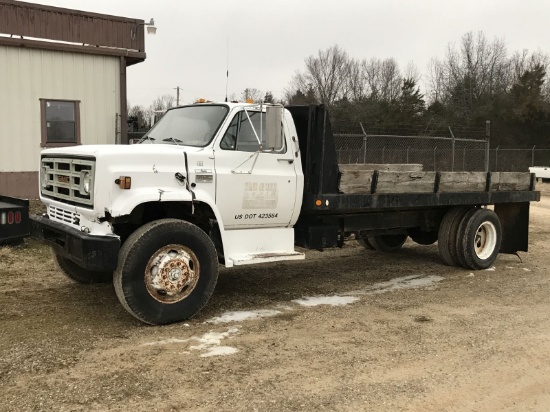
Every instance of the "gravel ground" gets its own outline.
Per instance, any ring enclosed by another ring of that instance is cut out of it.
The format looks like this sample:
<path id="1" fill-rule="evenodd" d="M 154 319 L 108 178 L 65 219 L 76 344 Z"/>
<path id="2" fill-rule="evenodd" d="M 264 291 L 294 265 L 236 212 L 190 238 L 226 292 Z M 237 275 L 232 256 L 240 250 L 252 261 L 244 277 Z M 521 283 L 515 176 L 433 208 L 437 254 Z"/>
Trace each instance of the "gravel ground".
<path id="1" fill-rule="evenodd" d="M 197 317 L 186 323 L 161 327 L 144 326 L 123 310 L 111 285 L 82 286 L 71 282 L 55 269 L 48 249 L 30 240 L 17 248 L 0 248 L 0 411 L 182 411 L 497 411 L 550 411 L 550 278 L 548 269 L 550 250 L 550 196 L 538 203 L 532 205 L 530 251 L 516 256 L 500 255 L 492 269 L 475 272 L 444 266 L 439 259 L 436 246 L 419 246 L 409 242 L 398 253 L 386 254 L 365 250 L 353 242 L 339 250 L 307 252 L 306 261 L 222 270 L 218 286 L 209 304 Z M 548 195 L 550 185 L 538 185 Z"/>

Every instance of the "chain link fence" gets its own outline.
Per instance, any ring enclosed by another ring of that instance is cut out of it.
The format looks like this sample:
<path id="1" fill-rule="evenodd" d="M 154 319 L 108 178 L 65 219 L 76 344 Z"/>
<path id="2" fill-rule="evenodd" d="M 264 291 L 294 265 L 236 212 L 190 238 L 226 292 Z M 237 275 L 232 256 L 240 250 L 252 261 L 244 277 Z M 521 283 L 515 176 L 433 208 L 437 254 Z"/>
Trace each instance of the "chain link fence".
<path id="1" fill-rule="evenodd" d="M 531 148 L 520 149 L 516 148 L 503 148 L 499 147 L 490 150 L 490 171 L 500 171 L 521 172 L 528 171 L 528 168 L 534 166 L 550 166 L 550 149 L 537 149 L 535 145 Z"/>
<path id="2" fill-rule="evenodd" d="M 344 164 L 360 163 L 393 164 L 399 163 L 422 164 L 425 171 L 486 171 L 488 167 L 488 140 L 485 136 L 485 129 L 472 129 L 454 130 L 448 126 L 445 136 L 441 134 L 443 130 L 433 131 L 428 135 L 425 130 L 395 129 L 406 133 L 398 134 L 379 133 L 375 130 L 367 130 L 360 124 L 362 133 L 347 133 L 336 130 L 335 141 L 339 163 Z"/>

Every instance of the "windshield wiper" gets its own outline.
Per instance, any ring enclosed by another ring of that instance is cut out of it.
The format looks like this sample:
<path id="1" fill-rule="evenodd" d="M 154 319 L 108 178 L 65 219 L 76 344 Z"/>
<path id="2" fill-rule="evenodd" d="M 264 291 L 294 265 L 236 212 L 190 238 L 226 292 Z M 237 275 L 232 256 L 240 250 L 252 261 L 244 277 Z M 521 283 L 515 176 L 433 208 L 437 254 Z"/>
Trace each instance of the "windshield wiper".
<path id="1" fill-rule="evenodd" d="M 144 140 L 148 140 L 152 143 L 154 143 L 155 139 L 155 138 L 150 137 L 149 135 L 146 135 L 140 139 L 137 143 L 139 144 L 143 142 Z"/>
<path id="2" fill-rule="evenodd" d="M 171 141 L 177 145 L 181 145 L 179 144 L 184 142 L 183 141 L 178 139 L 172 138 L 174 137 L 170 137 L 162 140 L 163 142 L 170 141 Z"/>

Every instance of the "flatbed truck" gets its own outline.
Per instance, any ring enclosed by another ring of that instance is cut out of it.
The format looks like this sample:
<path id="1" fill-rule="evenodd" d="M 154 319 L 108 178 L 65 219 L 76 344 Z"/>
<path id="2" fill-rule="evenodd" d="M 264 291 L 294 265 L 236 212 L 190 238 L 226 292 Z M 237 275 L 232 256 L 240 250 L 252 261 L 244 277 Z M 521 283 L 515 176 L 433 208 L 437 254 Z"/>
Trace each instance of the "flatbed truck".
<path id="1" fill-rule="evenodd" d="M 198 313 L 212 295 L 218 276 L 218 263 L 230 267 L 268 262 L 303 259 L 303 251 L 294 247 L 321 249 L 339 247 L 353 236 L 366 248 L 390 252 L 400 248 L 408 237 L 420 244 L 437 244 L 443 263 L 475 270 L 489 267 L 500 253 L 528 251 L 529 202 L 540 200 L 533 173 L 427 172 L 416 170 L 382 170 L 365 165 L 339 165 L 328 110 L 322 105 L 294 106 L 233 103 L 207 103 L 172 108 L 136 145 L 82 146 L 46 149 L 41 154 L 40 196 L 47 208 L 46 214 L 32 218 L 32 235 L 52 245 L 57 266 L 70 278 L 80 283 L 113 282 L 119 300 L 129 313 L 147 324 L 166 324 L 186 320 Z"/>

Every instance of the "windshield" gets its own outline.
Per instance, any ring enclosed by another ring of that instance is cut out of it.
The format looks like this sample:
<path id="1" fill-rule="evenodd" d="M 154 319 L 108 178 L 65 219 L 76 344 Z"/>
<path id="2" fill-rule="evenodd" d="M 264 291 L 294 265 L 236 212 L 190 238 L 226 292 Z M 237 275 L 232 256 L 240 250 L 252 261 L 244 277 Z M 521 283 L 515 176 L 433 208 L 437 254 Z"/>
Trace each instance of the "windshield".
<path id="1" fill-rule="evenodd" d="M 171 144 L 202 147 L 208 144 L 212 139 L 228 112 L 228 107 L 220 105 L 207 105 L 203 106 L 187 106 L 169 110 L 155 126 L 145 134 L 139 143 L 144 144 Z"/>

